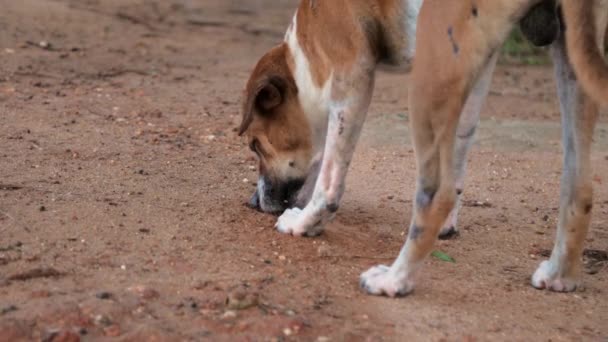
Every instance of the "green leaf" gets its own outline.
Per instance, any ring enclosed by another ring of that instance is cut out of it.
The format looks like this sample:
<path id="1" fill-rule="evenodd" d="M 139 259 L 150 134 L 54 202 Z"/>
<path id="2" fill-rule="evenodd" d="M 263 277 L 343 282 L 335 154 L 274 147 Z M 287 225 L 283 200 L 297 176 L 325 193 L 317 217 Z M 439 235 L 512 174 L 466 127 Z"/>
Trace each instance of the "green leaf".
<path id="1" fill-rule="evenodd" d="M 455 263 L 456 262 L 455 259 L 454 259 L 448 255 L 440 251 L 434 251 L 430 254 L 434 257 L 440 260 L 447 262 Z"/>

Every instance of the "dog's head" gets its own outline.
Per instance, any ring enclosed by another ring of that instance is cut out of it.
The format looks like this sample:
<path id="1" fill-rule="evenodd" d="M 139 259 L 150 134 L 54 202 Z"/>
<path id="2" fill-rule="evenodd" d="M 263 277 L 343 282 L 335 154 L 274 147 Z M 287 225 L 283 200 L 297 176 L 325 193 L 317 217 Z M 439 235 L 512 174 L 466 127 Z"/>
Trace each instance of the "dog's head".
<path id="1" fill-rule="evenodd" d="M 243 116 L 238 135 L 246 135 L 251 151 L 256 154 L 259 161 L 259 177 L 256 190 L 250 201 L 250 205 L 265 212 L 278 213 L 291 206 L 306 204 L 309 194 L 303 195 L 301 190 L 310 173 L 313 150 L 310 124 L 298 99 L 298 90 L 289 64 L 292 63 L 290 53 L 285 43 L 274 48 L 261 58 L 254 69 L 246 87 L 243 108 Z"/>

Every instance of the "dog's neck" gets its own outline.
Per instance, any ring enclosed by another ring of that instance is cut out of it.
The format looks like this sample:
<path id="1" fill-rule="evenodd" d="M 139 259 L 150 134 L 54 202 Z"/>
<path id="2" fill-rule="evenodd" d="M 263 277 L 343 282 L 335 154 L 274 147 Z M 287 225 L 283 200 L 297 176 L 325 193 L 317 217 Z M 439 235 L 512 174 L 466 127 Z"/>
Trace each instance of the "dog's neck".
<path id="1" fill-rule="evenodd" d="M 358 59 L 357 55 L 362 52 L 355 49 L 348 49 L 341 52 L 341 59 L 337 60 L 328 59 L 327 55 L 323 54 L 320 42 L 310 41 L 330 33 L 321 31 L 320 26 L 311 25 L 308 21 L 312 19 L 306 9 L 300 9 L 295 13 L 290 26 L 285 35 L 284 41 L 288 48 L 288 62 L 298 90 L 298 99 L 303 111 L 306 115 L 311 131 L 311 141 L 313 149 L 313 158 L 318 157 L 324 150 L 327 132 L 328 116 L 332 103 L 331 99 L 334 73 L 339 72 L 333 67 L 342 67 L 345 63 Z M 390 66 L 392 70 L 408 71 L 414 55 L 416 20 L 422 4 L 422 0 L 393 0 L 395 12 L 390 17 L 382 17 L 377 13 L 370 13 L 368 20 L 376 20 L 382 27 L 382 38 L 377 43 L 382 45 L 374 47 L 379 50 L 377 54 L 379 64 Z M 302 27 L 299 27 L 298 20 L 302 21 Z"/>
<path id="2" fill-rule="evenodd" d="M 298 98 L 308 120 L 311 129 L 313 150 L 313 155 L 315 158 L 322 154 L 324 148 L 327 131 L 328 115 L 330 107 L 330 97 L 332 77 L 329 77 L 322 86 L 318 86 L 313 79 L 313 70 L 310 68 L 319 67 L 311 63 L 306 55 L 298 38 L 297 29 L 297 11 L 293 18 L 292 23 L 285 36 L 285 43 L 288 45 L 289 51 L 293 60 L 291 64 L 293 76 L 298 89 Z"/>

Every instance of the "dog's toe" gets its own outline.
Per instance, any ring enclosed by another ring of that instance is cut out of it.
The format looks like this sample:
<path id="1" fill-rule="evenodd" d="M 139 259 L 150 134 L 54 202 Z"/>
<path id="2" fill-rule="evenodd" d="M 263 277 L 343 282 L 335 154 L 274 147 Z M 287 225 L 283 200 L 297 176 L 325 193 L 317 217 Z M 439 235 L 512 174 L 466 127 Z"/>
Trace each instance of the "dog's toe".
<path id="1" fill-rule="evenodd" d="M 444 228 L 440 233 L 438 238 L 441 240 L 447 240 L 454 239 L 460 236 L 460 232 L 457 230 L 455 226 L 451 226 Z"/>
<path id="2" fill-rule="evenodd" d="M 282 233 L 286 234 L 297 235 L 301 235 L 305 232 L 298 228 L 300 225 L 299 220 L 299 216 L 302 210 L 300 209 L 294 208 L 292 209 L 288 209 L 281 215 L 279 217 L 275 225 L 275 228 Z"/>
<path id="3" fill-rule="evenodd" d="M 314 221 L 305 216 L 304 210 L 297 208 L 292 208 L 286 210 L 278 219 L 275 225 L 275 227 L 279 232 L 296 236 L 314 237 L 320 235 L 323 230 L 323 225 L 317 219 L 317 223 L 311 225 L 309 222 Z"/>
<path id="4" fill-rule="evenodd" d="M 318 225 L 308 230 L 303 234 L 303 236 L 313 238 L 311 237 L 316 237 L 321 235 L 323 232 L 322 226 Z"/>
<path id="5" fill-rule="evenodd" d="M 399 281 L 390 271 L 390 267 L 383 265 L 380 265 L 373 267 L 361 274 L 359 283 L 362 290 L 369 294 L 378 296 L 385 295 L 391 297 L 405 296 L 413 290 L 413 282 L 409 281 Z"/>
<path id="6" fill-rule="evenodd" d="M 578 280 L 574 278 L 563 277 L 559 275 L 558 268 L 552 266 L 551 261 L 543 261 L 532 277 L 532 286 L 538 289 L 545 289 L 556 292 L 571 292 L 576 290 L 578 286 Z"/>

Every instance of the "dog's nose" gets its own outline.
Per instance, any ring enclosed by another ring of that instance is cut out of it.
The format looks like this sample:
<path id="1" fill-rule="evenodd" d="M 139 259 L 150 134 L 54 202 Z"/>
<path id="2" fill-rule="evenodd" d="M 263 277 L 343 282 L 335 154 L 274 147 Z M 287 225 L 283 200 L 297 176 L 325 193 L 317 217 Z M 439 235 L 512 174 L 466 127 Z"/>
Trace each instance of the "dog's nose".
<path id="1" fill-rule="evenodd" d="M 248 203 L 248 206 L 253 209 L 259 210 L 261 209 L 260 204 L 260 199 L 257 189 L 252 196 Z"/>

